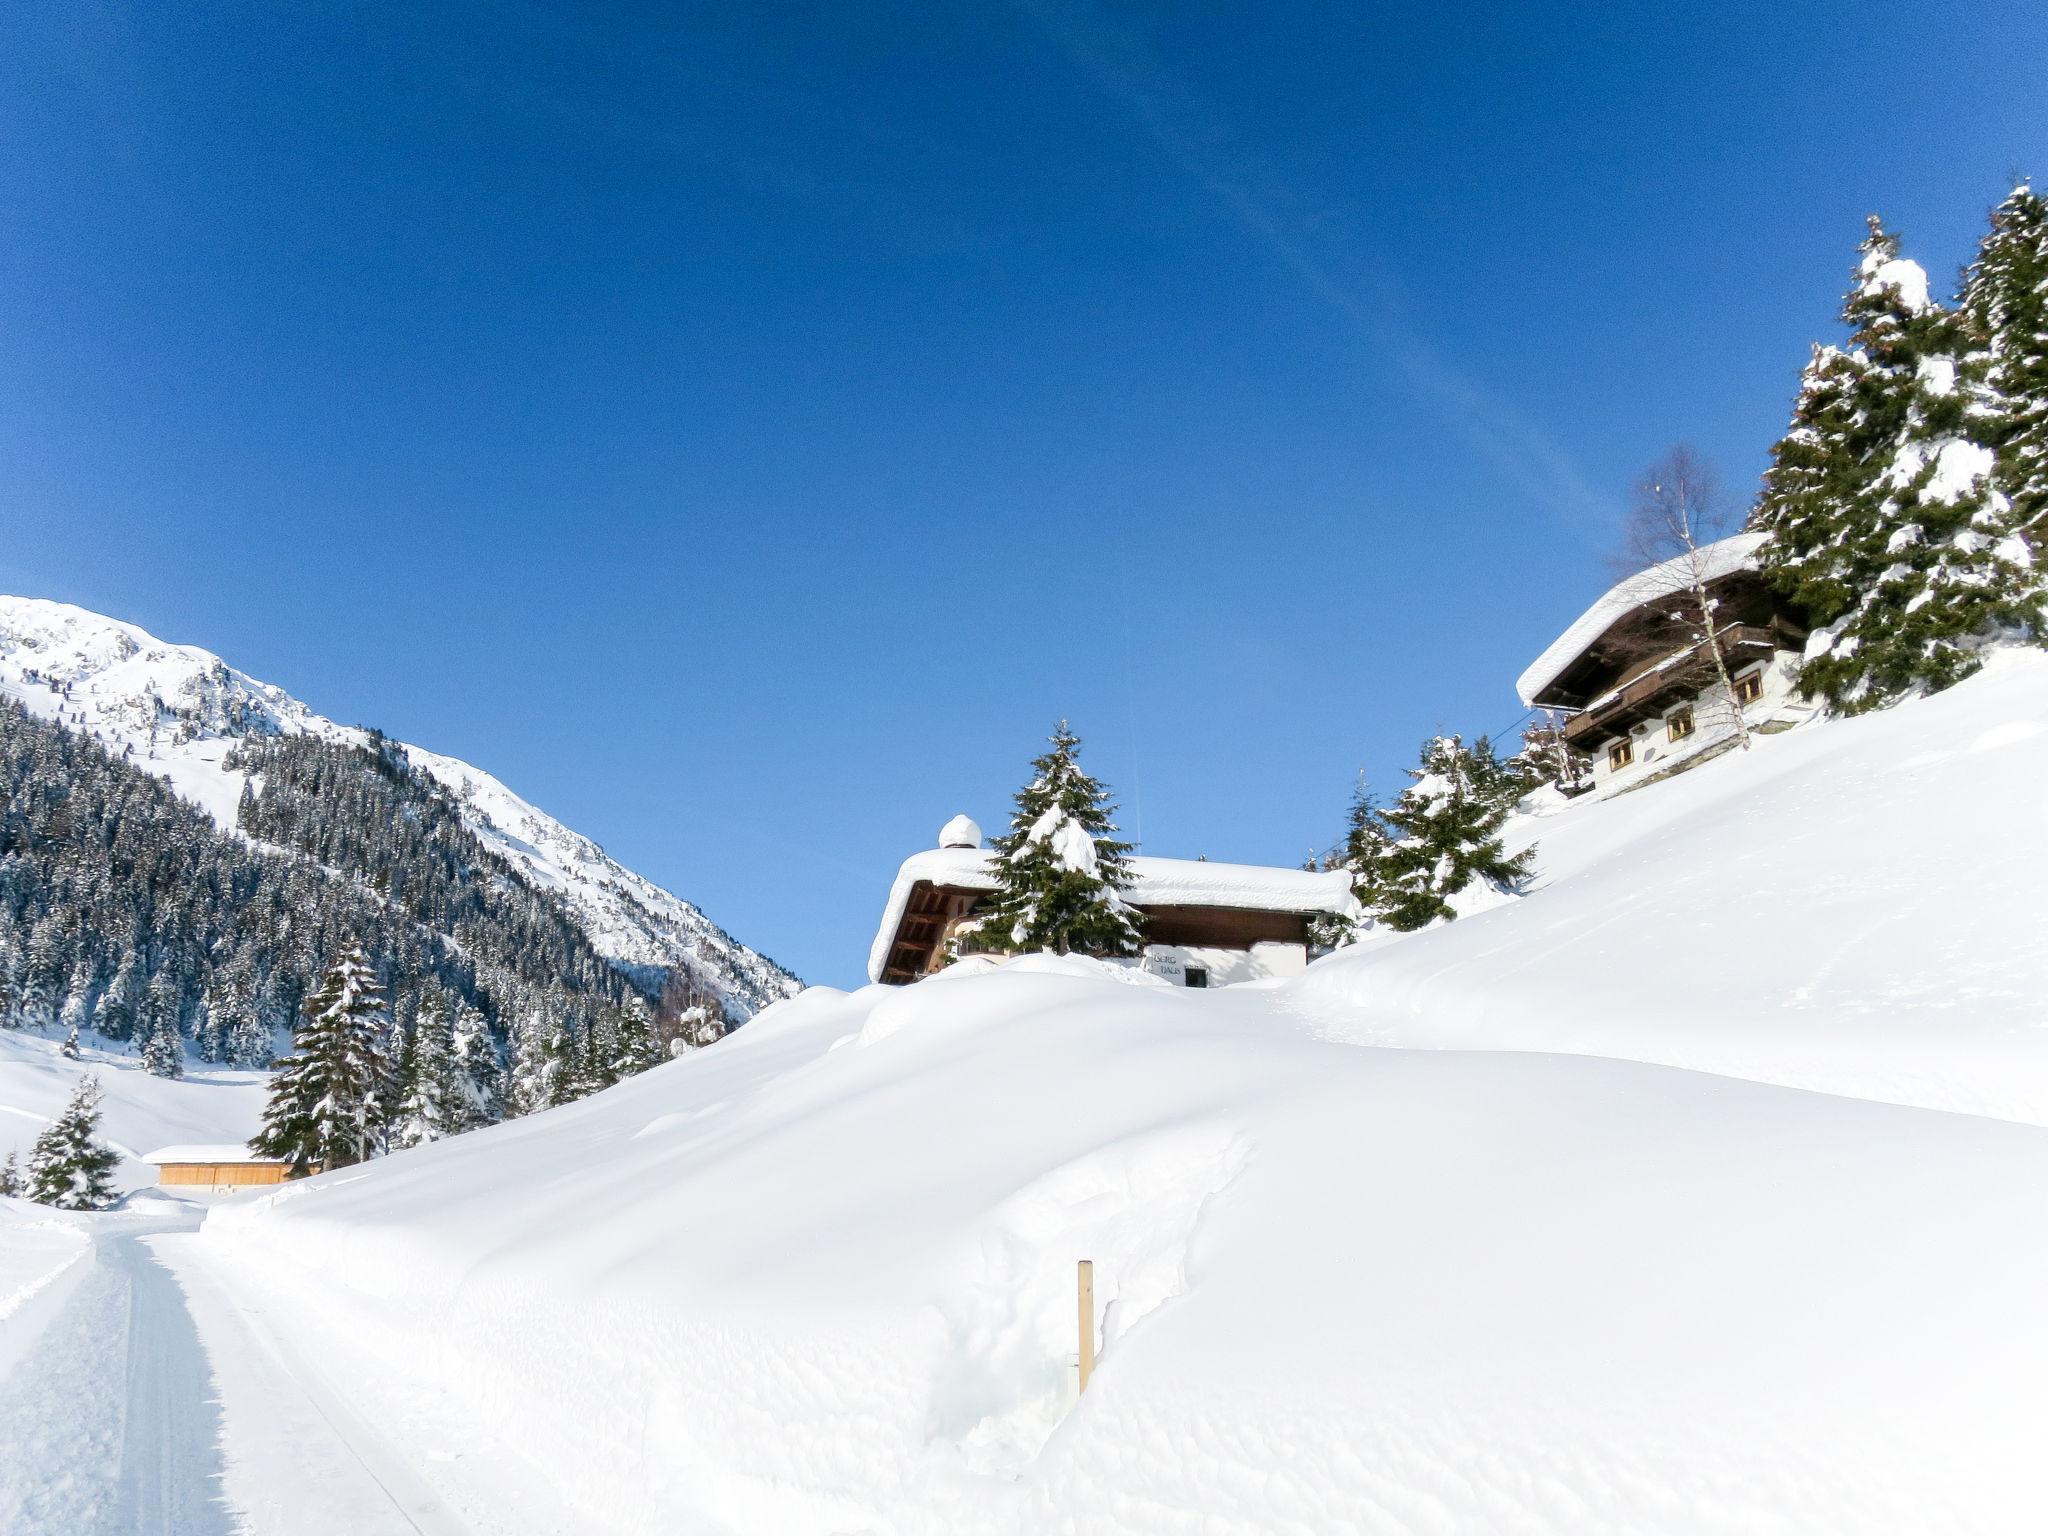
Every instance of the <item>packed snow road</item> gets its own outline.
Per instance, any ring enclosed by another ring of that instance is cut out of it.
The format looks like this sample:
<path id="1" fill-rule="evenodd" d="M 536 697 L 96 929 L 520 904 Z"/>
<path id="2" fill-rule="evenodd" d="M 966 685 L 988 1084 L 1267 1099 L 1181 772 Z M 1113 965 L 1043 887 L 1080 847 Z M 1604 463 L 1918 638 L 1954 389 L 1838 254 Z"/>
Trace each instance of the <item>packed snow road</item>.
<path id="1" fill-rule="evenodd" d="M 58 1536 L 228 1536 L 232 1533 L 347 1531 L 366 1535 L 449 1536 L 469 1531 L 261 1312 L 229 1293 L 189 1260 L 189 1239 L 204 1214 L 200 1209 L 152 1201 L 152 1210 L 95 1218 L 91 1252 L 53 1285 L 46 1321 L 16 1316 L 0 1327 L 41 1327 L 0 1380 L 0 1532 Z M 231 1379 L 262 1452 L 232 1479 L 224 1448 L 223 1377 Z"/>

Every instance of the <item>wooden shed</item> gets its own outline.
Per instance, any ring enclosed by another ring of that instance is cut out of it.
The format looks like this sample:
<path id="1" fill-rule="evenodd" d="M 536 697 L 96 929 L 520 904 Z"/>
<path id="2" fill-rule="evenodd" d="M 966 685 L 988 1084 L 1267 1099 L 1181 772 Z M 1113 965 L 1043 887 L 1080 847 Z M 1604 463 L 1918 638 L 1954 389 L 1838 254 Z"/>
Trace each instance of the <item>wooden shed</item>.
<path id="1" fill-rule="evenodd" d="M 164 1147 L 140 1159 L 157 1167 L 160 1187 L 191 1193 L 232 1193 L 256 1187 L 280 1185 L 292 1176 L 288 1162 L 256 1155 L 245 1144 L 193 1144 Z"/>

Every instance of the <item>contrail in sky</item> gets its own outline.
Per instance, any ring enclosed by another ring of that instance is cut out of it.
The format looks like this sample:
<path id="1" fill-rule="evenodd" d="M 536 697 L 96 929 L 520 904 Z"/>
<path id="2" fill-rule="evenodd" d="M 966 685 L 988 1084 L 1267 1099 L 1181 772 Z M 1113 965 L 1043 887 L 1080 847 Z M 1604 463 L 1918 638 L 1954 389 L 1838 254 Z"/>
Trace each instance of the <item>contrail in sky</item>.
<path id="1" fill-rule="evenodd" d="M 1364 278 L 1374 292 L 1361 295 L 1358 283 L 1341 280 L 1281 212 L 1294 201 L 1275 182 L 1229 165 L 1209 145 L 1223 134 L 1202 135 L 1186 125 L 1195 114 L 1140 40 L 1086 0 L 1015 0 L 1019 7 L 1100 90 L 1131 113 L 1171 162 L 1207 191 L 1314 294 L 1337 312 L 1384 355 L 1417 393 L 1435 403 L 1476 449 L 1501 466 L 1525 491 L 1582 529 L 1606 531 L 1613 524 L 1613 503 L 1590 485 L 1569 455 L 1536 424 L 1470 380 L 1400 318 L 1392 284 L 1373 274 Z"/>

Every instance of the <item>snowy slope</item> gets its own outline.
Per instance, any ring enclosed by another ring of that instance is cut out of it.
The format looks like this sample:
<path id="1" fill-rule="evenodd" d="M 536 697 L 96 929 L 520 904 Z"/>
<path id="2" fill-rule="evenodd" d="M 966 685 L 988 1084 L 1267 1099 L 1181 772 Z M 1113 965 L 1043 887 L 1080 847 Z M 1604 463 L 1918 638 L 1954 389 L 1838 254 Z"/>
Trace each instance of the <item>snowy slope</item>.
<path id="1" fill-rule="evenodd" d="M 1344 952 L 1317 963 L 1293 990 L 1332 1035 L 1362 1043 L 1581 1052 L 1659 1062 L 1862 1097 L 2048 1123 L 2048 653 L 2007 650 L 1964 686 L 1889 711 L 1806 726 L 1662 783 L 1595 803 L 1550 801 L 1547 814 L 1510 823 L 1510 847 L 1537 842 L 1539 879 L 1533 894 L 1437 930 Z"/>
<path id="2" fill-rule="evenodd" d="M 63 1057 L 57 1040 L 22 1031 L 0 1030 L 0 1161 L 12 1150 L 25 1168 L 34 1139 L 65 1107 L 84 1073 L 96 1073 L 103 1089 L 101 1139 L 122 1156 L 113 1181 L 123 1191 L 155 1184 L 156 1170 L 138 1159 L 159 1148 L 178 1143 L 231 1143 L 245 1141 L 259 1126 L 268 1077 L 267 1072 L 216 1067 L 189 1060 L 185 1077 L 173 1081 L 147 1074 L 136 1055 L 87 1046 L 76 1061 Z"/>
<path id="3" fill-rule="evenodd" d="M 1326 962 L 1283 987 L 1200 993 L 1105 978 L 1089 961 L 1038 959 L 848 995 L 814 988 L 728 1040 L 586 1101 L 214 1213 L 197 1240 L 209 1268 L 317 1335 L 364 1404 L 424 1415 L 409 1434 L 481 1424 L 526 1453 L 589 1530 L 973 1532 L 2020 1532 L 2048 1527 L 2047 1135 L 2044 1079 L 2048 658 L 2019 655 L 1944 696 L 1855 722 L 1807 727 L 1658 786 L 1542 819 L 1547 883 L 1526 900 Z M 1074 1398 L 1074 1261 L 1095 1260 L 1103 1364 L 1085 1399 Z M 1910 1106 L 1966 1103 L 2009 1119 Z"/>
<path id="4" fill-rule="evenodd" d="M 362 743 L 364 732 L 328 720 L 271 684 L 252 679 L 205 650 L 162 642 L 139 628 L 62 603 L 0 596 L 0 690 L 40 715 L 83 729 L 166 781 L 210 813 L 221 827 L 232 830 L 244 776 L 222 767 L 222 760 L 241 736 L 300 733 Z M 727 936 L 699 910 L 608 858 L 596 844 L 561 825 L 480 770 L 458 760 L 408 746 L 410 761 L 459 797 L 468 826 L 541 886 L 559 893 L 579 917 L 596 951 L 621 967 L 650 972 L 687 959 L 745 1015 L 792 993 L 799 984 L 772 961 Z"/>

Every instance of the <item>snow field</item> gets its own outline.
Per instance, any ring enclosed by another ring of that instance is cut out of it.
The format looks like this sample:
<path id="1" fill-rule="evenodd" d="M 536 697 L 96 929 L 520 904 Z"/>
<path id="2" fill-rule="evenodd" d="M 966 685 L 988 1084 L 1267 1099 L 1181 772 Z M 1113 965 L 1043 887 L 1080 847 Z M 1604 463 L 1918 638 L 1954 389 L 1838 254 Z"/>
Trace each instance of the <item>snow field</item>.
<path id="1" fill-rule="evenodd" d="M 717 1046 L 577 1105 L 215 1212 L 199 1240 L 211 1257 L 358 1339 L 390 1378 L 438 1390 L 542 1464 L 580 1520 L 609 1528 L 810 1531 L 1983 1531 L 2048 1510 L 2048 1478 L 2032 1448 L 2048 1428 L 2048 1233 L 2035 1218 L 2048 1185 L 2048 1139 L 2034 1129 L 1609 1061 L 1532 1054 L 1374 1050 L 1312 1037 L 1286 989 L 1210 995 L 1014 969 L 900 990 L 807 993 Z M 1106 1342 L 1090 1395 L 1074 1400 L 1073 1263 L 1094 1258 Z"/>

